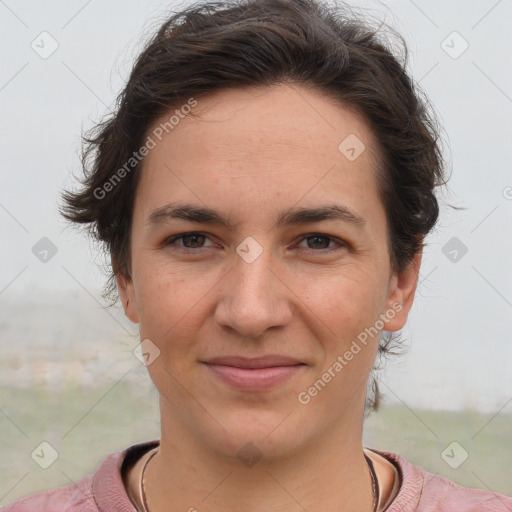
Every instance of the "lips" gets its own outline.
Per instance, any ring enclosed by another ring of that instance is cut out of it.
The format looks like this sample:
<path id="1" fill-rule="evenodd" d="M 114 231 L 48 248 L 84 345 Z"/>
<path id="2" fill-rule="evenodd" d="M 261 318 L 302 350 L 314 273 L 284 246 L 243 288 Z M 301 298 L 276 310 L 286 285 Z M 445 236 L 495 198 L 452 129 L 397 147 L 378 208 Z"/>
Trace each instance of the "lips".
<path id="1" fill-rule="evenodd" d="M 288 357 L 275 355 L 270 355 L 257 358 L 250 358 L 235 356 L 219 357 L 208 360 L 205 364 L 214 364 L 240 368 L 247 369 L 256 369 L 276 367 L 291 366 L 303 364 L 299 361 Z"/>
<path id="2" fill-rule="evenodd" d="M 204 362 L 205 365 L 214 377 L 222 381 L 230 386 L 240 390 L 251 391 L 264 391 L 283 383 L 294 376 L 305 367 L 305 364 L 295 359 L 284 356 L 274 355 L 270 355 L 256 358 L 249 358 L 237 356 L 228 356 L 212 358 Z"/>

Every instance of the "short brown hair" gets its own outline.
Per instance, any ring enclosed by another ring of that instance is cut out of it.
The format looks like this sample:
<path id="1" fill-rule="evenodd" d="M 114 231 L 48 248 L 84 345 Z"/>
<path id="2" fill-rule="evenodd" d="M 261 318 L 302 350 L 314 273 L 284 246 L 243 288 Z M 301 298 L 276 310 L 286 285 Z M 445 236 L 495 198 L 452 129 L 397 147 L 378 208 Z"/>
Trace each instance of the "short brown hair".
<path id="1" fill-rule="evenodd" d="M 76 192 L 64 192 L 63 216 L 76 223 L 87 224 L 95 238 L 104 244 L 113 265 L 105 293 L 116 300 L 115 274 L 130 277 L 130 236 L 134 203 L 141 165 L 136 162 L 119 182 L 111 182 L 143 144 L 151 125 L 164 114 L 194 98 L 219 90 L 247 86 L 273 85 L 282 82 L 301 84 L 317 89 L 359 113 L 369 125 L 380 144 L 381 154 L 380 191 L 387 215 L 390 261 L 396 271 L 401 271 L 421 249 L 425 237 L 437 222 L 439 210 L 434 188 L 444 181 L 437 123 L 427 100 L 406 72 L 407 50 L 399 35 L 401 50 L 399 57 L 379 35 L 380 29 L 374 29 L 342 3 L 332 6 L 312 0 L 229 0 L 220 2 L 201 2 L 173 15 L 165 21 L 137 59 L 125 88 L 119 96 L 115 112 L 84 138 L 82 189 Z M 106 182 L 111 184 L 108 193 L 98 194 Z M 386 350 L 386 344 L 381 342 L 381 352 Z"/>

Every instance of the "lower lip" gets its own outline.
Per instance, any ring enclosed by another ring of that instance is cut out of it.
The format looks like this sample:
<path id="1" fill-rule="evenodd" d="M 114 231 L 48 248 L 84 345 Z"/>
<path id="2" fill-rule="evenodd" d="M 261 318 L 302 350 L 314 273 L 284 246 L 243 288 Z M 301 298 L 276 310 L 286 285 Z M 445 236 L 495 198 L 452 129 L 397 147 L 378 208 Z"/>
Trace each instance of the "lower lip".
<path id="1" fill-rule="evenodd" d="M 255 369 L 250 369 L 228 366 L 217 364 L 205 364 L 213 372 L 215 376 L 231 386 L 240 389 L 248 391 L 260 391 L 269 389 L 293 377 L 296 373 L 302 369 L 303 364 L 288 366 L 271 367 Z"/>

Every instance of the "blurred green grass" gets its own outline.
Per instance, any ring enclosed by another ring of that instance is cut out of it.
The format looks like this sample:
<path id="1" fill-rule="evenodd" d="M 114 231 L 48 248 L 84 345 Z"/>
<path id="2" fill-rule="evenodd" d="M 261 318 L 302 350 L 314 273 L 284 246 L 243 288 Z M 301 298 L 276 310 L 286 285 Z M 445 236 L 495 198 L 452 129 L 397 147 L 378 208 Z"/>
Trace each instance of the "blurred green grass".
<path id="1" fill-rule="evenodd" d="M 32 492 L 69 484 L 92 472 L 107 454 L 135 443 L 159 438 L 158 398 L 155 389 L 143 386 L 138 388 L 122 382 L 95 389 L 88 389 L 69 386 L 60 392 L 3 387 L 0 392 L 0 506 Z M 452 412 L 412 410 L 402 405 L 386 405 L 365 420 L 365 446 L 398 453 L 435 474 L 447 477 L 463 485 L 489 489 L 512 496 L 512 414 L 487 415 L 472 411 Z M 53 465 L 45 470 L 36 465 L 30 455 L 41 441 L 47 441 L 58 451 L 59 457 Z M 458 442 L 470 455 L 458 469 L 451 469 L 441 458 L 441 452 L 453 441 Z"/>

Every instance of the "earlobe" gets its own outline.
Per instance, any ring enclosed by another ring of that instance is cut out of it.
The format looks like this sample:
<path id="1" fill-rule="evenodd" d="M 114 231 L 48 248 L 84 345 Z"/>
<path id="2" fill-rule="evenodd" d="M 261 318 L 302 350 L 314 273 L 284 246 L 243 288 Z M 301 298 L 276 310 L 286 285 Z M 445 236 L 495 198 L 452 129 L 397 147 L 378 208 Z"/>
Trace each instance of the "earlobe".
<path id="1" fill-rule="evenodd" d="M 386 317 L 384 330 L 394 332 L 403 328 L 406 322 L 408 315 L 413 303 L 416 289 L 421 262 L 422 252 L 420 251 L 414 257 L 404 270 L 399 274 L 394 275 L 391 281 L 385 317 Z"/>
<path id="2" fill-rule="evenodd" d="M 121 301 L 126 315 L 132 322 L 137 323 L 139 322 L 138 312 L 134 288 L 133 282 L 131 278 L 122 276 L 120 275 L 116 275 L 116 279 L 119 295 Z"/>

